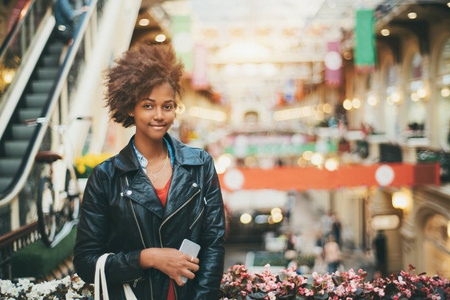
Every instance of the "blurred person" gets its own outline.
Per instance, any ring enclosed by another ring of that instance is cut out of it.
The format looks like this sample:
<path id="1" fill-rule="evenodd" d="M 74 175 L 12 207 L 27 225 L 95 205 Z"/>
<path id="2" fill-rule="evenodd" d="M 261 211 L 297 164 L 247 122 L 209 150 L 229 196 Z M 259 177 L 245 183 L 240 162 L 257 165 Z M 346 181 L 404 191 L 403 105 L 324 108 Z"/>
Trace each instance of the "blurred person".
<path id="1" fill-rule="evenodd" d="M 340 248 L 338 244 L 336 243 L 335 238 L 333 235 L 329 235 L 328 240 L 328 241 L 324 246 L 323 250 L 324 254 L 324 259 L 327 264 L 328 268 L 328 273 L 331 274 L 334 272 L 336 272 L 338 267 L 341 262 L 342 256 Z"/>
<path id="2" fill-rule="evenodd" d="M 338 216 L 335 212 L 333 215 L 333 219 L 331 227 L 331 231 L 330 234 L 332 234 L 335 238 L 336 243 L 341 247 L 341 236 L 342 226 Z"/>
<path id="3" fill-rule="evenodd" d="M 290 224 L 293 207 L 295 200 L 295 191 L 292 190 L 288 192 L 288 193 L 286 201 L 286 218 L 287 224 Z"/>
<path id="4" fill-rule="evenodd" d="M 212 157 L 204 150 L 187 146 L 172 137 L 168 132 L 175 119 L 181 88 L 180 82 L 184 66 L 177 59 L 172 46 L 142 44 L 125 52 L 107 72 L 106 85 L 106 102 L 113 120 L 125 127 L 135 126 L 135 134 L 120 153 L 95 167 L 88 180 L 81 207 L 74 253 L 74 264 L 76 272 L 86 282 L 93 283 L 96 264 L 99 257 L 106 253 L 113 254 L 106 259 L 105 269 L 110 300 L 125 299 L 122 286 L 128 282 L 138 299 L 176 299 L 181 300 L 204 299 L 217 299 L 224 266 L 224 242 L 225 226 L 224 207 L 218 178 Z M 177 251 L 184 239 L 188 239 L 202 246 L 197 258 Z M 182 275 L 190 279 L 183 285 Z"/>
<path id="5" fill-rule="evenodd" d="M 327 239 L 331 232 L 333 220 L 333 214 L 331 210 L 328 210 L 326 214 L 321 217 L 321 227 L 322 235 L 325 239 L 324 240 L 325 243 L 327 240 Z"/>
<path id="6" fill-rule="evenodd" d="M 327 268 L 326 264 L 324 260 L 324 253 L 323 248 L 324 244 L 323 237 L 321 232 L 318 232 L 316 236 L 316 242 L 314 248 L 314 254 L 315 256 L 314 265 L 313 269 L 317 272 L 322 274 L 326 272 Z"/>
<path id="7" fill-rule="evenodd" d="M 64 42 L 64 44 L 72 44 L 75 27 L 75 18 L 83 13 L 87 11 L 88 7 L 83 5 L 79 10 L 74 10 L 70 4 L 69 0 L 56 0 L 53 6 L 56 24 L 55 27 L 55 34 L 56 38 Z"/>
<path id="8" fill-rule="evenodd" d="M 382 276 L 386 276 L 387 274 L 387 245 L 386 236 L 384 232 L 384 230 L 378 230 L 377 234 L 373 242 L 373 244 L 375 252 L 375 265 L 376 271 L 380 272 Z"/>

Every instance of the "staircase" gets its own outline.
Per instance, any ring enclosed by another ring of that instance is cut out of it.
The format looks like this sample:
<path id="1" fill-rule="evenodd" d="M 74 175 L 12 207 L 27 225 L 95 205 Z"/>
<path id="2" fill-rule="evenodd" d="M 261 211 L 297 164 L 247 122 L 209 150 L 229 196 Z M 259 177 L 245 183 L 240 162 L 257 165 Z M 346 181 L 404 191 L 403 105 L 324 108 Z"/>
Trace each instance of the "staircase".
<path id="1" fill-rule="evenodd" d="M 48 100 L 59 71 L 59 60 L 64 45 L 53 38 L 50 38 L 39 61 L 34 70 L 31 78 L 18 104 L 6 129 L 0 144 L 0 194 L 4 194 L 8 189 L 12 188 L 14 180 L 18 177 L 27 154 L 36 127 L 25 125 L 25 120 L 41 117 L 44 108 Z"/>

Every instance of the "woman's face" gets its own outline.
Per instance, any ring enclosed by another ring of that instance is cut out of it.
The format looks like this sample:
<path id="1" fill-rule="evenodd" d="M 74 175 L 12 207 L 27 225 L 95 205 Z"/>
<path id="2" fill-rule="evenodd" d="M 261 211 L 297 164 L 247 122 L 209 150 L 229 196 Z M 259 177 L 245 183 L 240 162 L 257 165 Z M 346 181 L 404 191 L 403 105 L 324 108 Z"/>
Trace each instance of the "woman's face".
<path id="1" fill-rule="evenodd" d="M 175 101 L 174 97 L 175 95 L 173 90 L 169 83 L 164 83 L 156 87 L 155 86 L 148 96 L 137 102 L 131 114 L 134 117 L 136 129 L 136 138 L 146 138 L 152 140 L 161 140 L 166 132 L 169 130 L 174 121 L 176 115 L 175 112 Z"/>

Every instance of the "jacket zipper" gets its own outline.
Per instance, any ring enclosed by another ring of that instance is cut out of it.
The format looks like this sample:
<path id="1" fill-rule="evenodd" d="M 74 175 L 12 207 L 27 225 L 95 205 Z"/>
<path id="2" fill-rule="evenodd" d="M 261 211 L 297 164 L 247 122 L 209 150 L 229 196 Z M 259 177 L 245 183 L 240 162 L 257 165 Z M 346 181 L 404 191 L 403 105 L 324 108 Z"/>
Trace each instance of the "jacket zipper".
<path id="1" fill-rule="evenodd" d="M 161 231 L 162 227 L 166 222 L 169 219 L 177 213 L 193 199 L 201 190 L 200 189 L 189 199 L 179 208 L 167 218 L 166 218 L 160 226 L 159 230 L 160 244 L 161 248 L 163 248 L 162 238 Z M 173 286 L 175 295 L 175 299 L 178 299 L 177 292 L 175 286 L 175 285 Z M 202 211 L 203 213 L 203 210 Z M 194 222 L 195 224 L 195 221 Z"/>
<path id="2" fill-rule="evenodd" d="M 137 219 L 135 211 L 130 198 L 128 198 L 136 224 L 138 228 L 139 233 L 144 249 L 146 249 L 147 248 L 145 244 L 140 226 Z M 152 281 L 150 276 L 149 278 L 151 295 L 151 299 L 153 299 L 153 294 Z M 134 282 L 133 287 L 135 288 L 136 287 L 138 282 L 142 277 L 139 278 L 134 280 Z M 126 183 L 128 189 L 129 184 L 128 182 L 128 178 L 125 176 Z"/>
<path id="3" fill-rule="evenodd" d="M 189 228 L 191 230 L 196 223 L 198 221 L 202 214 L 206 205 L 207 205 L 206 197 L 204 197 L 204 199 L 205 207 L 204 205 L 200 213 L 194 221 Z"/>
<path id="4" fill-rule="evenodd" d="M 200 213 L 194 221 L 189 228 L 190 231 L 199 219 L 201 216 L 203 212 L 205 207 L 203 205 L 203 207 Z"/>
<path id="5" fill-rule="evenodd" d="M 166 218 L 160 226 L 159 231 L 160 243 L 161 249 L 163 246 L 162 239 L 161 230 L 164 224 L 172 217 L 176 214 L 192 200 L 201 190 L 199 189 L 191 198 L 187 200 L 184 204 L 168 217 Z"/>

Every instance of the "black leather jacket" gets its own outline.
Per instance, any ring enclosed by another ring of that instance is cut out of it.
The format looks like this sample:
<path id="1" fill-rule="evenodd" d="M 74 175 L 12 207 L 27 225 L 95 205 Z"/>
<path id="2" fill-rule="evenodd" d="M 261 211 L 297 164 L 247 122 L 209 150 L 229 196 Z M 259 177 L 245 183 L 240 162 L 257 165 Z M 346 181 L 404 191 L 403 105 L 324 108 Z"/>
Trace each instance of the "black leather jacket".
<path id="1" fill-rule="evenodd" d="M 94 279 L 95 264 L 99 256 L 105 253 L 115 253 L 107 259 L 105 267 L 110 299 L 125 299 L 122 284 L 129 283 L 138 299 L 167 300 L 170 277 L 158 270 L 151 268 L 143 271 L 139 265 L 140 251 L 145 248 L 160 247 L 179 248 L 183 239 L 187 238 L 201 245 L 201 250 L 198 256 L 200 269 L 195 273 L 196 277 L 180 287 L 173 281 L 177 300 L 211 299 L 217 300 L 219 287 L 223 272 L 225 222 L 223 202 L 219 182 L 211 156 L 203 150 L 186 146 L 166 133 L 166 137 L 172 147 L 174 159 L 171 183 L 165 209 L 162 205 L 147 177 L 142 171 L 133 149 L 131 141 L 120 153 L 95 167 L 89 178 L 82 202 L 74 255 L 75 270 L 84 281 L 92 283 Z"/>

